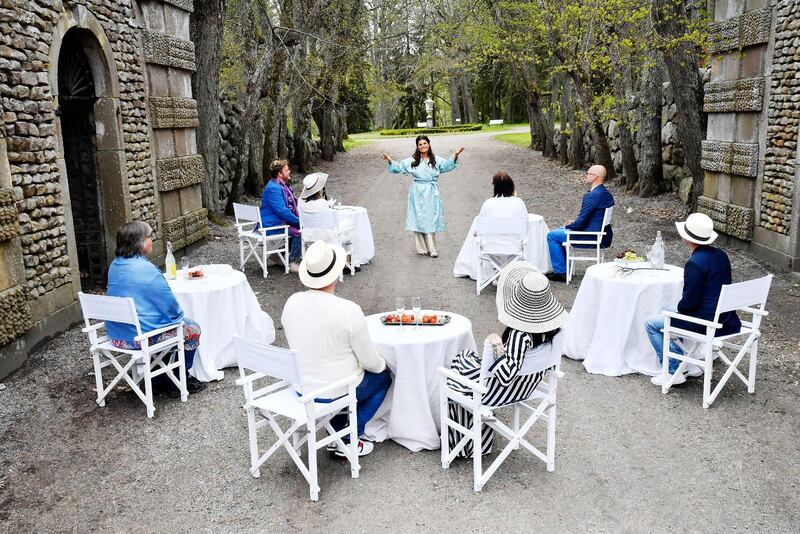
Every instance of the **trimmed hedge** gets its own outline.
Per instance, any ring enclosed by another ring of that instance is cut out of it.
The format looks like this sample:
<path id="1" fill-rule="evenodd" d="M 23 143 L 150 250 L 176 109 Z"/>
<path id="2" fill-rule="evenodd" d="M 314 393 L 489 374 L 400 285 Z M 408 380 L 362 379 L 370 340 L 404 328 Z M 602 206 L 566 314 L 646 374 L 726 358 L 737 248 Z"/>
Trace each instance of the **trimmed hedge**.
<path id="1" fill-rule="evenodd" d="M 380 136 L 401 136 L 418 135 L 431 134 L 450 133 L 476 131 L 481 130 L 484 126 L 481 124 L 465 124 L 461 125 L 432 127 L 385 130 L 380 131 Z"/>

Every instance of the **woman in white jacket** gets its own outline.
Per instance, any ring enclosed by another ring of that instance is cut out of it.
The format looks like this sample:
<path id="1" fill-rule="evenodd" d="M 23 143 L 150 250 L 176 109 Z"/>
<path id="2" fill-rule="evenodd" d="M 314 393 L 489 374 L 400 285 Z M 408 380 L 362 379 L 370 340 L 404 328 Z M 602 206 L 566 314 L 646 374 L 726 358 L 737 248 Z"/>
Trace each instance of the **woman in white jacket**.
<path id="1" fill-rule="evenodd" d="M 492 179 L 493 190 L 494 196 L 483 202 L 479 215 L 483 217 L 504 218 L 522 217 L 527 219 L 528 211 L 523 200 L 515 196 L 515 185 L 508 173 L 502 171 L 495 174 Z M 519 241 L 517 237 L 510 235 L 494 235 L 486 237 L 483 243 L 485 250 L 497 251 L 495 262 L 502 264 L 502 251 L 506 250 L 512 253 L 519 249 Z M 492 274 L 492 268 L 484 262 L 482 267 L 485 271 L 483 275 L 484 279 Z"/>

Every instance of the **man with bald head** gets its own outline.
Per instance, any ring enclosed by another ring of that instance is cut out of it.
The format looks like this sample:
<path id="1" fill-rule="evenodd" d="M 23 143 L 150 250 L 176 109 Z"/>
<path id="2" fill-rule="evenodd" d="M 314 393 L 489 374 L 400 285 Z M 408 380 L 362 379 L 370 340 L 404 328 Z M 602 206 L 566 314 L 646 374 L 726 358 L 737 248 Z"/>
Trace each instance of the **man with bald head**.
<path id="1" fill-rule="evenodd" d="M 601 165 L 594 165 L 586 172 L 585 181 L 591 188 L 584 196 L 579 214 L 574 221 L 566 221 L 563 227 L 550 231 L 547 237 L 553 272 L 546 275 L 552 281 L 566 281 L 566 262 L 563 244 L 566 240 L 566 230 L 593 232 L 601 231 L 605 209 L 614 205 L 613 197 L 603 184 L 607 174 L 605 167 Z M 602 239 L 601 248 L 609 247 L 613 236 L 610 224 L 605 230 L 606 234 Z"/>

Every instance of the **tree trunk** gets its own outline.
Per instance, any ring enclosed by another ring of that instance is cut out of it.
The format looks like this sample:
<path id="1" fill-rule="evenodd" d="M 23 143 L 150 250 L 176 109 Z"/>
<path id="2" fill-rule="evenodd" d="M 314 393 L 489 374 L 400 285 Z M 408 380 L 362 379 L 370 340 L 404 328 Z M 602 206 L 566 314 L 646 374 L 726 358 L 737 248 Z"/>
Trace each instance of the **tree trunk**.
<path id="1" fill-rule="evenodd" d="M 589 133 L 595 148 L 597 161 L 593 162 L 602 165 L 606 168 L 608 181 L 615 177 L 615 173 L 608 140 L 605 129 L 598 117 L 593 107 L 593 97 L 585 82 L 576 73 L 569 73 L 574 84 L 575 92 L 578 96 L 580 102 L 589 119 Z"/>
<path id="2" fill-rule="evenodd" d="M 338 152 L 345 152 L 344 141 L 348 136 L 347 117 L 348 119 L 348 107 L 344 104 L 337 106 L 335 110 L 336 123 L 335 140 L 335 150 Z"/>
<path id="3" fill-rule="evenodd" d="M 464 114 L 462 117 L 462 121 L 466 123 L 473 124 L 477 122 L 477 118 L 472 93 L 470 79 L 469 75 L 463 75 L 461 78 L 461 94 L 464 107 Z"/>
<path id="4" fill-rule="evenodd" d="M 226 0 L 195 0 L 195 10 L 190 19 L 190 36 L 195 45 L 196 71 L 192 79 L 192 91 L 198 107 L 199 125 L 196 131 L 197 149 L 204 159 L 206 176 L 201 186 L 202 204 L 211 212 L 216 212 L 219 208 L 219 173 L 218 169 L 220 145 L 219 136 L 219 79 L 221 55 L 221 46 L 223 37 Z"/>
<path id="5" fill-rule="evenodd" d="M 244 189 L 249 195 L 258 196 L 262 193 L 263 188 L 265 184 L 262 173 L 262 168 L 264 157 L 264 122 L 262 116 L 261 106 L 257 105 L 254 120 L 250 123 L 245 123 L 242 127 L 248 127 L 247 124 L 251 130 L 250 137 L 250 149 L 248 159 L 248 166 Z"/>
<path id="6" fill-rule="evenodd" d="M 451 124 L 458 124 L 461 120 L 461 114 L 459 100 L 459 85 L 457 77 L 451 74 L 448 79 L 449 93 L 451 109 Z"/>
<path id="7" fill-rule="evenodd" d="M 658 51 L 653 48 L 643 69 L 639 124 L 640 128 L 639 139 L 640 144 L 639 183 L 639 195 L 643 197 L 650 197 L 658 194 L 662 191 L 663 178 L 661 136 L 662 90 L 663 75 L 658 62 Z"/>
<path id="8" fill-rule="evenodd" d="M 691 197 L 691 210 L 696 210 L 698 197 L 703 193 L 704 173 L 701 167 L 701 146 L 705 133 L 702 108 L 702 79 L 699 72 L 699 58 L 697 46 L 681 38 L 687 33 L 687 22 L 697 7 L 692 0 L 653 0 L 653 11 L 655 28 L 660 37 L 669 41 L 662 49 L 663 60 L 669 77 L 677 109 L 677 113 L 674 121 L 677 125 L 677 130 L 684 152 L 684 163 L 693 176 L 693 189 Z"/>
<path id="9" fill-rule="evenodd" d="M 568 150 L 569 135 L 564 132 L 568 130 L 569 118 L 571 113 L 570 109 L 569 88 L 569 79 L 565 77 L 561 77 L 560 91 L 559 108 L 560 123 L 559 134 L 559 158 L 561 164 L 566 165 L 570 163 L 570 158 Z"/>

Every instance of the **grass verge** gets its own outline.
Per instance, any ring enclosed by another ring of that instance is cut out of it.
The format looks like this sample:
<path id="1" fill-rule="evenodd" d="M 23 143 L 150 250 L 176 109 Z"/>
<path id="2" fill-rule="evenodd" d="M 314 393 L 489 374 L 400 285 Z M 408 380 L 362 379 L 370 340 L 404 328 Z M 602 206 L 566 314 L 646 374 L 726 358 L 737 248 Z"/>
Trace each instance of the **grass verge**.
<path id="1" fill-rule="evenodd" d="M 524 148 L 528 148 L 531 143 L 531 136 L 529 132 L 524 132 L 522 133 L 509 133 L 501 134 L 493 136 L 493 138 L 499 141 L 508 143 L 519 146 Z"/>

